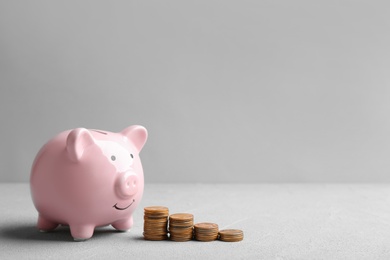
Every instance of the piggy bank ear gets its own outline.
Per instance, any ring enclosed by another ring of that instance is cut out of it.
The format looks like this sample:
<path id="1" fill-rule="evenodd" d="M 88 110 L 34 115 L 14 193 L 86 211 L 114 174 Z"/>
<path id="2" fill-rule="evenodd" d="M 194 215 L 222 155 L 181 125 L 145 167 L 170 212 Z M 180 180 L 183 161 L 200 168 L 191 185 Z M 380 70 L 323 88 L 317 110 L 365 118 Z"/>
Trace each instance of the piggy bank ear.
<path id="1" fill-rule="evenodd" d="M 79 128 L 72 130 L 68 135 L 66 143 L 66 148 L 69 155 L 71 159 L 72 160 L 76 162 L 80 160 L 82 158 L 84 151 L 87 147 L 92 145 L 96 143 L 95 142 L 94 139 L 91 134 L 87 129 L 83 128 Z"/>
<path id="2" fill-rule="evenodd" d="M 121 133 L 133 142 L 138 151 L 141 151 L 147 139 L 147 130 L 143 126 L 137 125 L 132 125 L 134 126 L 130 126 L 121 131 Z"/>

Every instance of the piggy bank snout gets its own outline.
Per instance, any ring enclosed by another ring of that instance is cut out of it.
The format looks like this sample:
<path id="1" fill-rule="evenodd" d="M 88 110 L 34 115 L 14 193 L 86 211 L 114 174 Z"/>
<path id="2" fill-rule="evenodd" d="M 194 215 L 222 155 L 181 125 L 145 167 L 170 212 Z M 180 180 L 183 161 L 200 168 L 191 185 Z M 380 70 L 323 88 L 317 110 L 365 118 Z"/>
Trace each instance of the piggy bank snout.
<path id="1" fill-rule="evenodd" d="M 119 173 L 118 177 L 117 178 L 115 187 L 117 195 L 121 198 L 126 199 L 127 199 L 133 196 L 137 193 L 139 185 L 139 179 L 137 175 L 133 172 L 125 172 L 123 173 Z"/>

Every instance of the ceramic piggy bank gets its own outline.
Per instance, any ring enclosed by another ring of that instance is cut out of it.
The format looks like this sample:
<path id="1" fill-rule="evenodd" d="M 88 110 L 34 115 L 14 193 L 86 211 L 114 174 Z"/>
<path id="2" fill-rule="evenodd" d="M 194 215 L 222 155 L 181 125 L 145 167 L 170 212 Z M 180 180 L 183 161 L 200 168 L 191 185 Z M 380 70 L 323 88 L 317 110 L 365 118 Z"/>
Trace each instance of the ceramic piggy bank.
<path id="1" fill-rule="evenodd" d="M 39 213 L 37 225 L 39 230 L 44 231 L 54 230 L 59 224 L 69 225 L 72 237 L 77 241 L 89 239 L 93 234 L 95 227 L 111 224 L 116 230 L 125 231 L 131 228 L 133 224 L 133 212 L 139 203 L 143 194 L 144 184 L 143 170 L 140 159 L 139 154 L 147 139 L 147 130 L 141 126 L 133 125 L 118 133 L 98 130 L 79 128 L 63 132 L 59 134 L 45 144 L 38 153 L 32 167 L 30 182 L 32 198 L 35 206 Z"/>

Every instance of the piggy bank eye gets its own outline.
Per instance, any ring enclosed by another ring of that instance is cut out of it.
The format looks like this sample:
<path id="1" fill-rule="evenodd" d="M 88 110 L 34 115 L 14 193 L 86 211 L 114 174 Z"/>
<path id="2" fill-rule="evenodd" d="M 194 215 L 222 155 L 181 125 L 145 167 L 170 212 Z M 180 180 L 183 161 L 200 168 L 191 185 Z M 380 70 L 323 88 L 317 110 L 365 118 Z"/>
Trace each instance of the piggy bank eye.
<path id="1" fill-rule="evenodd" d="M 117 160 L 116 159 L 116 158 L 113 154 L 111 157 L 112 162 L 113 161 Z"/>
<path id="2" fill-rule="evenodd" d="M 131 158 L 134 158 L 133 154 L 130 154 Z"/>

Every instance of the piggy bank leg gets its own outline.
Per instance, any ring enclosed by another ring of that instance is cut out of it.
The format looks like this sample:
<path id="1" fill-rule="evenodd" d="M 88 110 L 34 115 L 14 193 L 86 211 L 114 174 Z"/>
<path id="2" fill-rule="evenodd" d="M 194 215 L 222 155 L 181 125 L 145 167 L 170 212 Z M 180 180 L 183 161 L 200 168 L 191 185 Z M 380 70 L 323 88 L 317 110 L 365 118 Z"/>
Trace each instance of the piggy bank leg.
<path id="1" fill-rule="evenodd" d="M 69 224 L 71 233 L 72 236 L 75 241 L 83 241 L 87 240 L 93 236 L 95 226 L 91 225 L 81 225 Z"/>
<path id="2" fill-rule="evenodd" d="M 46 232 L 55 229 L 59 224 L 48 220 L 42 216 L 40 215 L 39 214 L 37 224 L 37 228 L 42 232 Z"/>
<path id="3" fill-rule="evenodd" d="M 133 225 L 133 217 L 131 216 L 130 218 L 122 220 L 112 223 L 112 226 L 116 229 L 120 231 L 126 231 L 130 229 Z"/>

